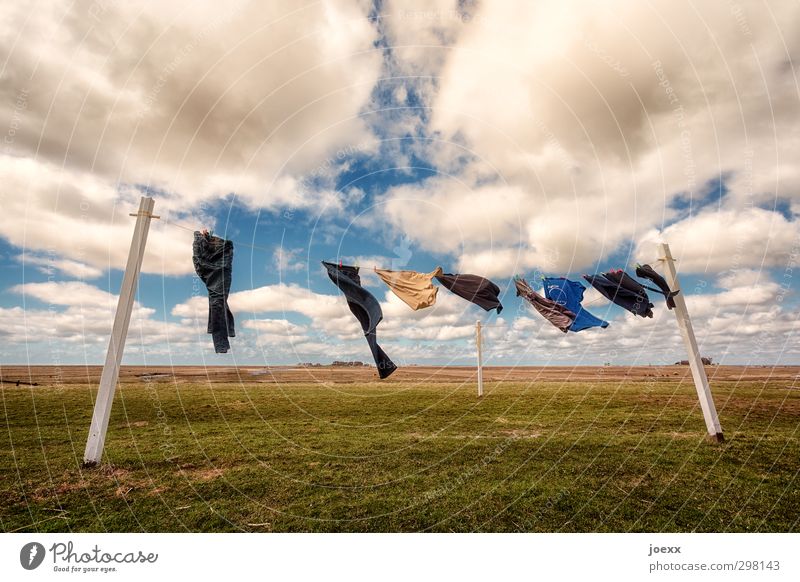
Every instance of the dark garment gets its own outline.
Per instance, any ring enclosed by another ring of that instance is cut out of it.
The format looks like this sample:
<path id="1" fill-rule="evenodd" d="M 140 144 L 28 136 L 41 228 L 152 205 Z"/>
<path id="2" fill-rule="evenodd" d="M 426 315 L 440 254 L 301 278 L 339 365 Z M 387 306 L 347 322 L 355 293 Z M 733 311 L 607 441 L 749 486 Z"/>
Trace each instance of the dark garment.
<path id="1" fill-rule="evenodd" d="M 522 297 L 528 301 L 541 315 L 556 327 L 566 334 L 575 321 L 575 313 L 560 304 L 543 297 L 534 291 L 525 280 L 520 278 L 515 280 L 517 295 Z"/>
<path id="2" fill-rule="evenodd" d="M 452 292 L 469 301 L 481 307 L 487 311 L 496 308 L 499 315 L 503 308 L 499 300 L 500 288 L 494 283 L 489 280 L 479 276 L 468 274 L 442 274 L 435 277 L 438 281 Z"/>
<path id="3" fill-rule="evenodd" d="M 193 262 L 197 275 L 207 287 L 209 300 L 209 311 L 207 333 L 212 334 L 213 343 L 216 353 L 226 353 L 230 348 L 228 337 L 235 337 L 234 318 L 228 306 L 228 300 L 231 284 L 233 249 L 233 242 L 198 232 L 194 232 L 193 253 Z"/>
<path id="4" fill-rule="evenodd" d="M 343 292 L 351 311 L 359 321 L 366 338 L 376 364 L 380 379 L 386 378 L 398 368 L 377 344 L 376 331 L 377 326 L 382 319 L 382 311 L 379 303 L 375 297 L 360 285 L 359 268 L 350 266 L 340 266 L 323 261 L 322 264 L 326 267 L 329 278 Z"/>
<path id="5" fill-rule="evenodd" d="M 546 298 L 562 305 L 575 314 L 575 318 L 569 330 L 575 332 L 594 327 L 606 328 L 609 324 L 605 321 L 596 317 L 584 309 L 581 304 L 585 292 L 585 288 L 581 283 L 562 278 L 545 278 L 543 282 L 544 290 Z"/>
<path id="6" fill-rule="evenodd" d="M 613 271 L 602 274 L 596 275 L 583 275 L 586 280 L 603 295 L 616 304 L 633 313 L 642 317 L 653 317 L 652 304 L 643 286 L 622 271 Z"/>
<path id="7" fill-rule="evenodd" d="M 675 291 L 671 291 L 668 284 L 664 278 L 652 268 L 648 263 L 644 265 L 637 265 L 636 272 L 637 277 L 647 279 L 656 284 L 662 294 L 665 295 L 667 305 L 670 310 L 675 307 L 674 296 L 678 294 L 681 290 Z"/>

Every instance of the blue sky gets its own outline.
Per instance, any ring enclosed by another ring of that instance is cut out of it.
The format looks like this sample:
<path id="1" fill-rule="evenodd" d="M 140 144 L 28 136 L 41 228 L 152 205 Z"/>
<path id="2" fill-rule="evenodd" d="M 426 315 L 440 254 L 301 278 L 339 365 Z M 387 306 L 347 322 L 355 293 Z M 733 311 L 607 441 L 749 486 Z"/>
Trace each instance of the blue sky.
<path id="1" fill-rule="evenodd" d="M 135 14 L 115 4 L 87 24 L 53 9 L 31 17 L 20 6 L 3 34 L 7 44 L 17 28 L 30 35 L 58 23 L 68 32 L 39 47 L 15 45 L 5 66 L 7 128 L 1 162 L 7 178 L 0 221 L 0 262 L 5 275 L 0 300 L 0 363 L 101 363 L 104 353 L 138 197 L 152 194 L 162 220 L 153 222 L 125 363 L 255 365 L 370 358 L 365 340 L 319 263 L 322 259 L 361 264 L 364 284 L 384 305 L 378 341 L 401 364 L 465 364 L 474 361 L 474 321 L 485 321 L 490 364 L 666 364 L 685 357 L 673 318 L 657 295 L 655 319 L 636 319 L 587 288 L 588 309 L 612 323 L 608 329 L 562 334 L 515 298 L 512 275 L 521 274 L 537 287 L 540 274 L 573 278 L 655 259 L 658 240 L 671 243 L 703 353 L 727 363 L 800 363 L 795 269 L 800 241 L 797 168 L 790 154 L 796 145 L 798 95 L 791 70 L 781 66 L 793 49 L 776 43 L 790 17 L 769 21 L 757 10 L 746 11 L 748 23 L 710 6 L 697 22 L 667 3 L 657 5 L 664 26 L 656 26 L 637 2 L 620 2 L 567 19 L 556 2 L 514 7 L 454 2 L 365 4 L 356 2 L 273 6 L 264 12 L 237 2 L 222 16 L 210 7 L 150 7 Z M 215 354 L 205 327 L 205 292 L 191 270 L 191 229 L 204 227 L 236 242 L 231 299 L 239 331 L 230 354 Z M 469 272 L 489 277 L 503 289 L 503 315 L 485 312 L 441 289 L 436 307 L 413 314 L 370 272 L 373 265 L 422 271 Z M 145 54 L 122 49 L 127 45 L 156 47 Z M 708 58 L 687 63 L 687 48 Z M 222 39 L 242 39 L 222 50 Z"/>

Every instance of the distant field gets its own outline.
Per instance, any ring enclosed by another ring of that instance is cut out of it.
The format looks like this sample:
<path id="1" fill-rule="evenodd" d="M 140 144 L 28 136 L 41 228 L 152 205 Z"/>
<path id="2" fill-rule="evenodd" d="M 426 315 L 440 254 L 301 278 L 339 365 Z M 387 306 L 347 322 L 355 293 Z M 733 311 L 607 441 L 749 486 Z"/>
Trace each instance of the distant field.
<path id="1" fill-rule="evenodd" d="M 405 368 L 386 382 L 371 381 L 372 370 L 228 368 L 125 368 L 112 415 L 103 466 L 93 470 L 80 469 L 99 368 L 3 368 L 0 394 L 3 428 L 0 438 L 0 531 L 800 531 L 800 368 L 708 367 L 726 439 L 722 445 L 709 442 L 687 368 L 494 368 L 487 370 L 486 396 L 476 399 L 473 368 Z"/>

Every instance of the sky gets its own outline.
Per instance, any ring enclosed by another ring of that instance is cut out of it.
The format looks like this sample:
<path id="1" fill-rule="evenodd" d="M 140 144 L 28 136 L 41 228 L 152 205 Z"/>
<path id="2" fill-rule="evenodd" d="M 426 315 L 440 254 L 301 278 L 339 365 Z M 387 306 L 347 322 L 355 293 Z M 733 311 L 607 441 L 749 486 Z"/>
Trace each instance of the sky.
<path id="1" fill-rule="evenodd" d="M 0 8 L 0 84 L 3 140 L 0 152 L 0 364 L 100 364 L 104 358 L 140 196 L 153 196 L 155 209 L 123 364 L 270 365 L 371 359 L 362 331 L 319 262 L 325 260 L 360 265 L 363 284 L 383 305 L 377 340 L 397 365 L 473 365 L 475 321 L 483 322 L 487 365 L 671 364 L 686 357 L 673 312 L 654 294 L 654 319 L 637 318 L 587 288 L 584 304 L 610 327 L 563 334 L 515 297 L 513 275 L 523 276 L 540 289 L 542 275 L 571 277 L 658 262 L 657 242 L 670 243 L 702 354 L 726 364 L 800 364 L 798 283 L 800 246 L 800 86 L 798 76 L 800 5 L 795 2 L 727 1 L 428 0 L 244 1 L 136 2 L 4 3 Z M 192 231 L 204 228 L 235 242 L 231 304 L 238 330 L 228 354 L 215 354 L 206 327 L 209 302 L 192 264 Z M 372 272 L 373 267 L 479 274 L 502 288 L 503 314 L 488 313 L 442 288 L 435 306 L 414 313 Z"/>

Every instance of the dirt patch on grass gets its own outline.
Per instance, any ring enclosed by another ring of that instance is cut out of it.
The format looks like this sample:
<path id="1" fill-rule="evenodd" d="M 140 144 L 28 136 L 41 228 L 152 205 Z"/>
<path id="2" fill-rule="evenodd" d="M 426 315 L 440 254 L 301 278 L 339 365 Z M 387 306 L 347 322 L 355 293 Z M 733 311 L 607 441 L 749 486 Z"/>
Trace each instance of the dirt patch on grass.
<path id="1" fill-rule="evenodd" d="M 498 431 L 498 435 L 513 439 L 529 439 L 536 438 L 540 437 L 542 433 L 538 431 L 530 429 L 510 429 L 508 430 L 504 430 Z"/>
<path id="2" fill-rule="evenodd" d="M 207 482 L 219 478 L 225 473 L 226 469 L 219 467 L 207 467 L 199 468 L 192 464 L 189 463 L 179 466 L 180 473 L 191 481 Z"/>
<path id="3" fill-rule="evenodd" d="M 196 472 L 196 479 L 202 481 L 209 481 L 221 477 L 224 473 L 223 469 L 217 468 L 202 470 Z"/>
<path id="4" fill-rule="evenodd" d="M 34 490 L 31 494 L 32 500 L 39 502 L 46 501 L 58 497 L 62 497 L 70 494 L 76 491 L 82 490 L 89 484 L 84 480 L 79 480 L 75 481 L 63 481 L 48 487 L 40 487 Z"/>
<path id="5" fill-rule="evenodd" d="M 35 501 L 45 501 L 57 497 L 61 498 L 76 492 L 87 490 L 94 491 L 105 490 L 113 490 L 113 494 L 117 497 L 126 497 L 132 490 L 150 487 L 150 482 L 145 479 L 133 477 L 130 470 L 106 464 L 101 466 L 95 470 L 85 471 L 80 474 L 68 473 L 62 476 L 60 480 L 48 486 L 35 489 L 31 494 L 31 498 Z"/>
<path id="6" fill-rule="evenodd" d="M 116 497 L 123 497 L 121 498 L 127 497 L 128 494 L 134 489 L 133 487 L 121 485 L 122 486 L 120 486 L 116 488 L 114 493 Z"/>

